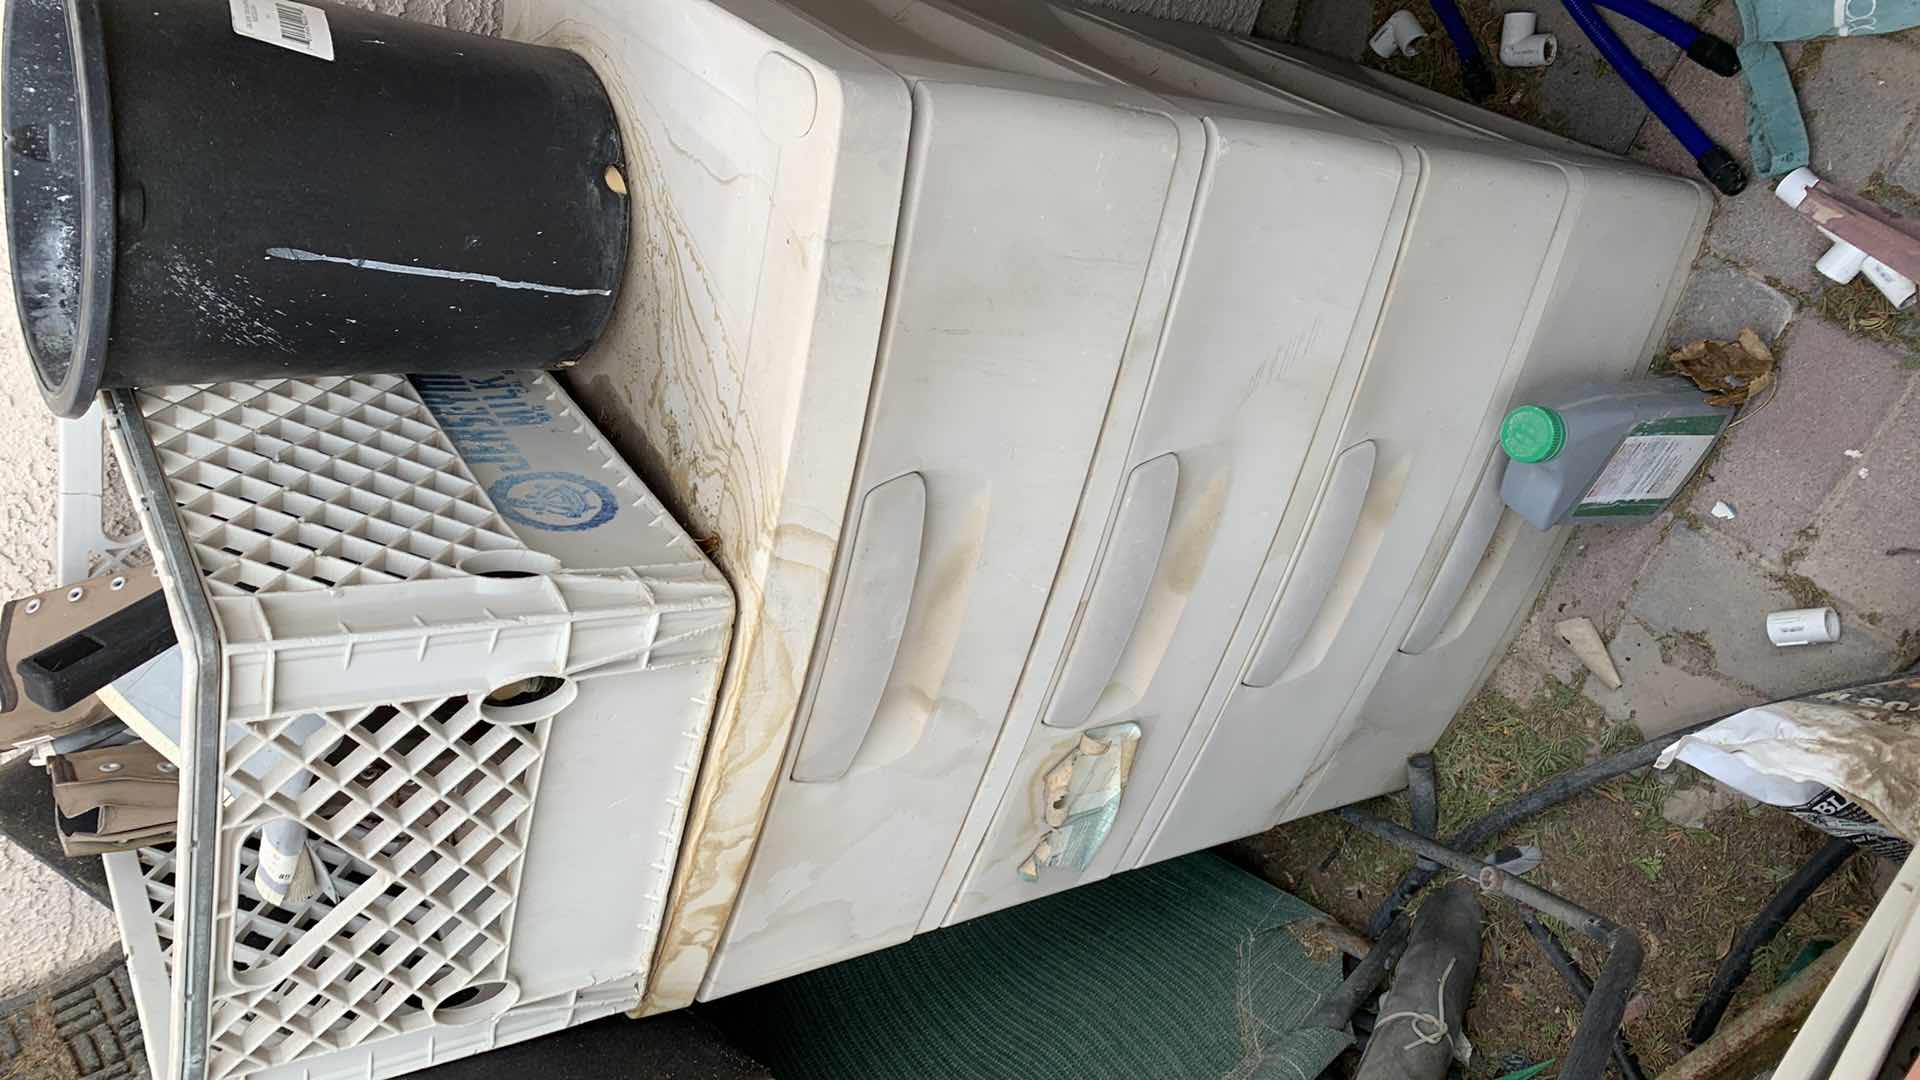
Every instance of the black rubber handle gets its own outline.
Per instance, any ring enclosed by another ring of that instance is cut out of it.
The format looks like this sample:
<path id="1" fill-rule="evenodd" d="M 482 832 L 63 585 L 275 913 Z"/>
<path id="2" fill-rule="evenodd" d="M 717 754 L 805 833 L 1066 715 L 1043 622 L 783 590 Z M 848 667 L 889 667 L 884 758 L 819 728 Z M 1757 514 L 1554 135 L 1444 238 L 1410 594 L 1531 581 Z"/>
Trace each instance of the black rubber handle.
<path id="1" fill-rule="evenodd" d="M 1732 44 L 1713 34 L 1703 32 L 1684 50 L 1690 59 L 1717 75 L 1724 77 L 1738 75 L 1742 69 L 1737 50 Z"/>
<path id="2" fill-rule="evenodd" d="M 1746 187 L 1748 179 L 1742 167 L 1734 157 L 1722 147 L 1715 146 L 1696 158 L 1697 167 L 1721 193 L 1730 197 L 1740 194 Z"/>
<path id="3" fill-rule="evenodd" d="M 60 712 L 77 705 L 93 693 L 173 646 L 176 638 L 163 593 L 155 592 L 86 628 L 48 646 L 20 661 L 16 668 L 26 697 L 49 712 Z"/>

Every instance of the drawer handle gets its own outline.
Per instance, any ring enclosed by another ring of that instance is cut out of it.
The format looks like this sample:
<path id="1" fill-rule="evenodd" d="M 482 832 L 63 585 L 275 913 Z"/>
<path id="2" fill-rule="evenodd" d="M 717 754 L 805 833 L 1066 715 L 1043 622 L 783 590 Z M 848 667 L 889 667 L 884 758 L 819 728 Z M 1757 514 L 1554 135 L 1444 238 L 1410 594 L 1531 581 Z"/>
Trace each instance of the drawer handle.
<path id="1" fill-rule="evenodd" d="M 1418 655 L 1432 646 L 1457 608 L 1486 552 L 1503 514 L 1501 488 L 1507 456 L 1496 451 L 1483 471 L 1480 483 L 1464 514 L 1454 539 L 1399 650 L 1410 655 Z"/>
<path id="2" fill-rule="evenodd" d="M 1354 538 L 1371 488 L 1377 456 L 1376 445 L 1369 439 L 1346 450 L 1336 460 L 1323 497 L 1292 572 L 1252 660 L 1245 684 L 1256 688 L 1272 685 L 1284 672 L 1307 635 L 1326 600 Z"/>
<path id="3" fill-rule="evenodd" d="M 918 572 L 927 504 L 925 482 L 919 473 L 908 473 L 871 489 L 864 498 L 844 584 L 792 778 L 799 782 L 830 782 L 845 776 L 866 738 L 889 681 L 907 620 Z"/>
<path id="4" fill-rule="evenodd" d="M 1088 720 L 1114 674 L 1154 581 L 1173 515 L 1179 472 L 1177 455 L 1166 454 L 1138 465 L 1129 475 L 1111 538 L 1100 565 L 1045 723 L 1053 727 L 1078 727 Z"/>

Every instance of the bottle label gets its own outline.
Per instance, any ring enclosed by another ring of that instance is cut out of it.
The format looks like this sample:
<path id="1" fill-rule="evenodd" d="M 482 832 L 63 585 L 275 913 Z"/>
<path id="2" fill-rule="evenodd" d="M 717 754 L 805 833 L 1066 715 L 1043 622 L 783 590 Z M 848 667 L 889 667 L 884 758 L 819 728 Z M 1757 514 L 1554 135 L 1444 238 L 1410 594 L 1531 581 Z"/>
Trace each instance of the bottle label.
<path id="1" fill-rule="evenodd" d="M 1714 443 L 1725 419 L 1720 414 L 1649 421 L 1636 426 L 1603 468 L 1601 474 L 1570 515 L 1576 518 L 1640 516 L 1657 512 L 1678 492 Z"/>
<path id="2" fill-rule="evenodd" d="M 240 35 L 328 61 L 334 60 L 333 44 L 325 12 L 318 7 L 289 0 L 229 0 L 233 29 Z"/>

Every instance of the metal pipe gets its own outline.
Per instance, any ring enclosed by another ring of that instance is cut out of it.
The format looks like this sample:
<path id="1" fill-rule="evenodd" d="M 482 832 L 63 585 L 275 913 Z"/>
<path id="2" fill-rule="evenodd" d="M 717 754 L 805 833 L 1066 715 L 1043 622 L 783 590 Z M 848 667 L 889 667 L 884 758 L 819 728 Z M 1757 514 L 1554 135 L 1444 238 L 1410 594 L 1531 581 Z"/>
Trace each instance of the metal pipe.
<path id="1" fill-rule="evenodd" d="M 1560 974 L 1584 1009 L 1591 996 L 1593 985 L 1580 968 L 1576 960 L 1549 928 L 1544 925 L 1533 912 L 1522 912 L 1522 919 L 1528 930 L 1550 962 Z M 1612 1059 L 1617 1070 L 1625 1080 L 1645 1080 L 1645 1074 L 1624 1033 L 1619 1031 L 1615 1037 L 1612 1048 Z"/>
<path id="2" fill-rule="evenodd" d="M 1497 807 L 1466 825 L 1452 837 L 1447 846 L 1457 851 L 1477 851 L 1510 828 L 1604 782 L 1652 764 L 1663 750 L 1681 737 L 1719 722 L 1717 718 L 1688 726 L 1559 775 L 1533 789 Z M 1370 936 L 1378 938 L 1395 913 L 1434 877 L 1435 872 L 1418 865 L 1409 869 L 1372 915 L 1364 931 Z"/>
<path id="3" fill-rule="evenodd" d="M 1457 872 L 1473 881 L 1484 891 L 1500 893 L 1552 917 L 1590 937 L 1609 943 L 1616 924 L 1517 876 L 1505 873 L 1491 864 L 1428 839 L 1400 826 L 1349 807 L 1333 811 L 1341 819 L 1395 846 Z"/>
<path id="4" fill-rule="evenodd" d="M 1418 835 L 1413 831 L 1347 806 L 1333 812 L 1344 821 L 1402 849 L 1459 872 L 1487 892 L 1498 892 L 1609 946 L 1608 958 L 1583 1009 L 1581 1021 L 1559 1075 L 1562 1080 L 1597 1080 L 1604 1075 L 1624 1014 L 1625 1007 L 1644 958 L 1644 947 L 1636 932 L 1481 860 Z"/>

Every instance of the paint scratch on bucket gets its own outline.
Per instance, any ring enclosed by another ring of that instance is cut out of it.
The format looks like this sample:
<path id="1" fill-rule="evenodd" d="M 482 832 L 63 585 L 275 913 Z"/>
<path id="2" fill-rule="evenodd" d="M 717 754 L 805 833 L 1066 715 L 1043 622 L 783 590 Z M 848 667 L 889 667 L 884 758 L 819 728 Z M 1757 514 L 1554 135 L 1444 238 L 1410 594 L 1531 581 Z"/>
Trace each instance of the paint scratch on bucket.
<path id="1" fill-rule="evenodd" d="M 387 262 L 377 260 L 326 255 L 295 248 L 273 247 L 266 250 L 267 257 L 302 262 L 321 262 L 345 265 L 361 269 L 492 285 L 496 287 L 574 296 L 608 296 L 612 291 L 604 289 L 580 289 L 540 283 L 510 280 L 493 275 Z"/>

